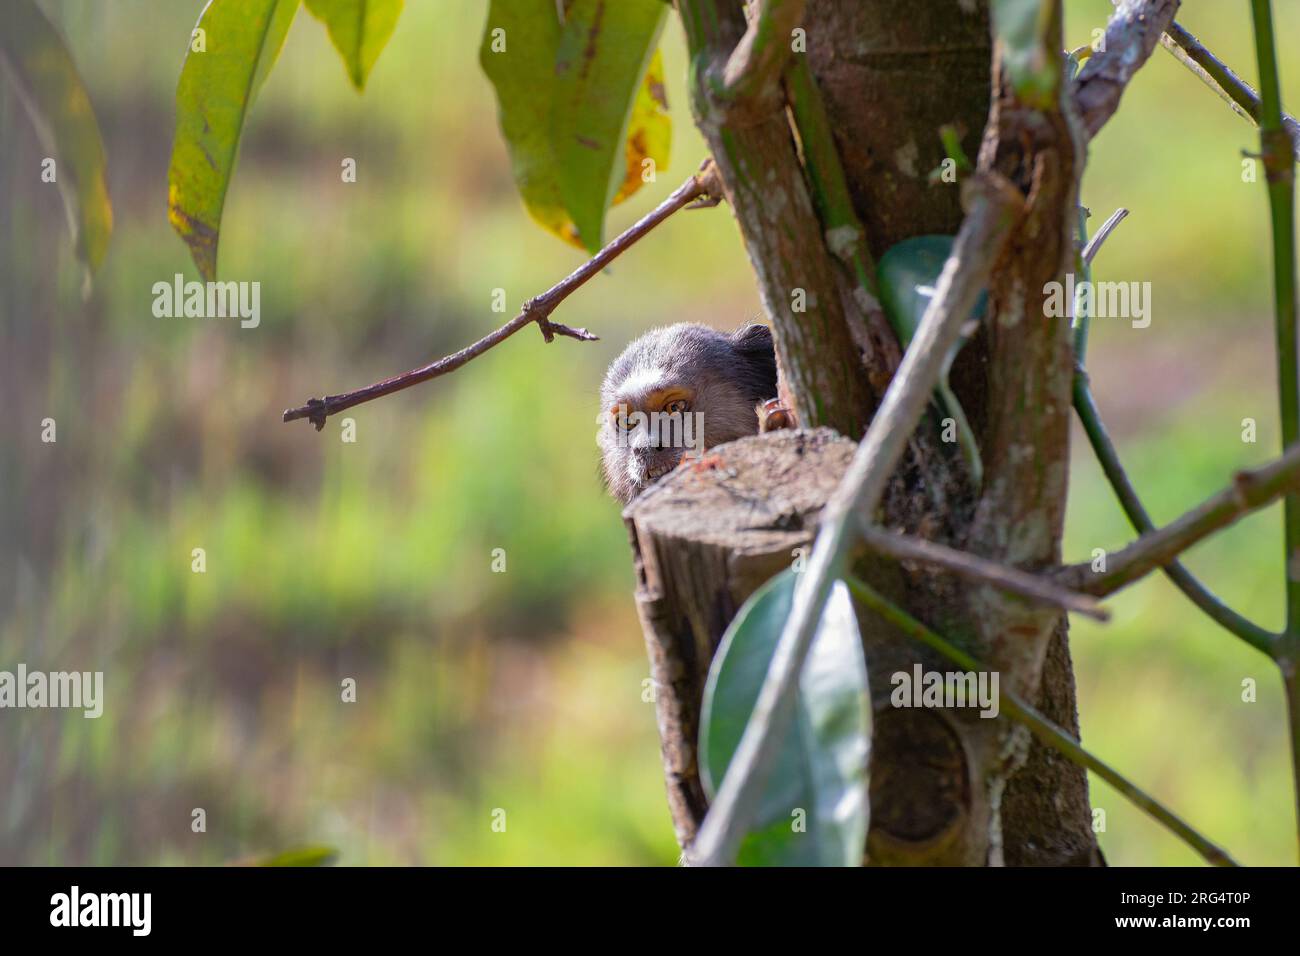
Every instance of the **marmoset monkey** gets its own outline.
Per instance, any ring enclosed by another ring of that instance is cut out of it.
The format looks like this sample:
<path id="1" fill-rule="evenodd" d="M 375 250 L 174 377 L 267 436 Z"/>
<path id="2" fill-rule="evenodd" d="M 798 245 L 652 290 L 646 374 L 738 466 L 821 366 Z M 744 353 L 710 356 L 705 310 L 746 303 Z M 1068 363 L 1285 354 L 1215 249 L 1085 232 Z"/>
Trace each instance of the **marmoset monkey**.
<path id="1" fill-rule="evenodd" d="M 676 467 L 688 449 L 698 451 L 759 432 L 761 418 L 782 422 L 786 413 L 773 403 L 777 393 L 777 368 L 771 331 L 765 326 L 750 323 L 729 334 L 696 324 L 681 323 L 652 330 L 631 343 L 609 367 L 601 388 L 601 424 L 598 436 L 605 482 L 612 495 L 625 505 L 655 480 Z"/>

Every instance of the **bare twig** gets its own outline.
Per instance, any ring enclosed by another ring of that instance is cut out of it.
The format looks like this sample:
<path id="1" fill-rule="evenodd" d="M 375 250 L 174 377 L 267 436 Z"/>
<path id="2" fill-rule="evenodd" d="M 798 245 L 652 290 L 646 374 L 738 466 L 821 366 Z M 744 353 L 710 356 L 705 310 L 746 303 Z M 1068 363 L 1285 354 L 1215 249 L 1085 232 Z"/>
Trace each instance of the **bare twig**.
<path id="1" fill-rule="evenodd" d="M 1079 254 L 1079 265 L 1083 280 L 1087 287 L 1092 287 L 1092 262 L 1107 237 L 1128 214 L 1128 209 L 1119 208 L 1102 226 L 1092 240 L 1088 241 L 1086 227 L 1087 211 L 1081 206 L 1079 212 L 1079 241 L 1083 246 Z M 1076 366 L 1082 367 L 1086 353 L 1093 308 L 1095 308 L 1090 297 L 1076 304 L 1073 335 Z"/>
<path id="2" fill-rule="evenodd" d="M 1165 826 L 1204 857 L 1210 863 L 1217 866 L 1236 866 L 1235 861 L 1222 849 L 1200 834 L 1166 807 L 1084 748 L 1073 738 L 1013 692 L 1002 688 L 998 695 L 1001 710 L 1028 729 L 1045 745 L 1055 750 L 1077 765 L 1093 771 L 1150 816 Z M 967 671 L 987 672 L 988 668 L 899 607 L 863 581 L 851 575 L 844 578 L 850 589 L 860 601 L 903 632 L 945 656 Z"/>
<path id="3" fill-rule="evenodd" d="M 1171 25 L 1182 0 L 1121 0 L 1106 29 L 1103 49 L 1091 55 L 1080 72 L 1074 86 L 1075 99 L 1089 137 L 1093 137 L 1116 111 L 1125 88 L 1137 71 L 1149 58 L 1164 31 Z"/>
<path id="4" fill-rule="evenodd" d="M 1191 33 L 1176 22 L 1169 25 L 1160 42 L 1169 52 L 1222 98 L 1239 115 L 1258 125 L 1261 117 L 1261 101 L 1256 91 L 1210 51 Z M 1294 117 L 1284 114 L 1281 121 L 1290 133 L 1295 144 L 1295 156 L 1300 161 L 1300 124 Z"/>
<path id="5" fill-rule="evenodd" d="M 1086 264 L 1090 265 L 1104 242 L 1114 230 L 1129 214 L 1129 209 L 1120 207 L 1106 220 L 1098 231 L 1087 244 L 1082 251 L 1082 256 Z"/>
<path id="6" fill-rule="evenodd" d="M 1120 460 L 1118 453 L 1102 421 L 1090 388 L 1086 372 L 1077 368 L 1073 391 L 1073 404 L 1095 454 L 1129 521 L 1140 535 L 1154 534 L 1156 527 L 1142 503 Z M 1163 566 L 1162 570 L 1187 597 L 1210 618 L 1261 652 L 1272 655 L 1277 636 L 1239 613 L 1221 601 L 1179 561 L 1173 560 Z"/>
<path id="7" fill-rule="evenodd" d="M 1110 614 L 1093 598 L 1061 587 L 1049 578 L 1004 565 L 939 543 L 890 531 L 864 522 L 860 530 L 861 539 L 870 550 L 900 561 L 909 561 L 943 568 L 960 576 L 1039 603 L 1082 614 L 1100 621 L 1108 621 Z"/>
<path id="8" fill-rule="evenodd" d="M 1246 514 L 1270 503 L 1281 495 L 1300 487 L 1300 442 L 1273 462 L 1256 470 L 1238 472 L 1230 486 L 1157 531 L 1141 536 L 1133 543 L 1108 557 L 1105 571 L 1094 571 L 1088 562 L 1063 567 L 1054 576 L 1057 583 L 1072 590 L 1098 596 L 1108 595 L 1139 579 L 1155 569 L 1164 565 L 1211 534 L 1233 523 Z"/>
<path id="9" fill-rule="evenodd" d="M 1102 226 L 1096 235 L 1088 242 L 1086 225 L 1088 213 L 1086 209 L 1079 207 L 1079 241 L 1083 246 L 1079 254 L 1079 265 L 1083 280 L 1087 287 L 1092 287 L 1092 273 L 1091 264 L 1105 240 L 1128 214 L 1128 209 L 1119 208 Z M 1076 366 L 1082 367 L 1087 348 L 1093 305 L 1090 297 L 1083 302 L 1077 304 L 1075 317 L 1073 335 Z"/>
<path id="10" fill-rule="evenodd" d="M 350 392 L 311 399 L 303 406 L 286 410 L 282 415 L 285 422 L 307 417 L 319 431 L 329 416 L 355 406 L 452 372 L 490 349 L 529 324 L 536 323 L 548 344 L 557 335 L 590 342 L 599 338 L 585 329 L 576 329 L 550 320 L 550 316 L 559 304 L 617 257 L 678 210 L 704 198 L 715 200 L 722 197 L 722 184 L 712 160 L 706 160 L 698 171 L 652 211 L 610 242 L 581 267 L 545 292 L 525 302 L 519 314 L 503 326 L 464 349 L 424 366 Z"/>
<path id="11" fill-rule="evenodd" d="M 791 608 L 745 731 L 710 809 L 686 858 L 699 865 L 728 865 L 734 862 L 736 851 L 752 821 L 761 793 L 791 720 L 797 683 L 833 582 L 841 572 L 856 529 L 853 516 L 874 515 L 890 477 L 928 404 L 950 349 L 971 312 L 1023 204 L 1023 195 L 997 173 L 983 172 L 965 182 L 969 210 L 915 336 L 840 485 L 826 505 L 809 563 L 796 586 Z"/>

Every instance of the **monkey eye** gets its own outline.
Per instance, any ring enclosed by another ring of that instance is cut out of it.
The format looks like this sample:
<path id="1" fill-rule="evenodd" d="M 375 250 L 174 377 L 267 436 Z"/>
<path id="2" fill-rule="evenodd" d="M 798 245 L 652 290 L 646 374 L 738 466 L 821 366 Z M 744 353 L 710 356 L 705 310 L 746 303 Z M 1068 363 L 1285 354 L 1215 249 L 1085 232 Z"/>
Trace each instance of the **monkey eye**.
<path id="1" fill-rule="evenodd" d="M 663 410 L 669 414 L 677 414 L 687 412 L 689 408 L 689 402 L 685 399 L 677 399 L 666 404 Z"/>
<path id="2" fill-rule="evenodd" d="M 627 405 L 615 405 L 610 410 L 610 420 L 612 425 L 615 430 L 632 430 L 632 424 L 629 420 L 631 411 Z"/>

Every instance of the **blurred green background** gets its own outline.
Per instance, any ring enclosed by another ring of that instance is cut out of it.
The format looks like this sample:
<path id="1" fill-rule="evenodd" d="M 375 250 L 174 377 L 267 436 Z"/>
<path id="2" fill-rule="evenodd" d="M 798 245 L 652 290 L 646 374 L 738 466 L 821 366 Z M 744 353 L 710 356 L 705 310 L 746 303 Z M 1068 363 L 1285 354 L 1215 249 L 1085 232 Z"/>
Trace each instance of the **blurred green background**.
<path id="1" fill-rule="evenodd" d="M 345 445 L 337 418 L 321 433 L 278 416 L 310 396 L 353 388 L 459 348 L 500 324 L 491 290 L 505 288 L 511 313 L 582 260 L 526 217 L 511 180 L 491 89 L 476 63 L 485 3 L 410 0 L 362 95 L 354 92 L 321 24 L 302 11 L 251 117 L 223 220 L 221 276 L 262 282 L 262 325 L 152 316 L 152 283 L 195 270 L 165 218 L 175 83 L 201 0 L 61 0 L 44 5 L 67 35 L 104 131 L 116 225 L 108 257 L 86 302 L 56 191 L 38 178 L 41 152 L 25 115 L 6 91 L 0 103 L 0 668 L 104 670 L 107 706 L 98 721 L 55 711 L 0 711 L 0 864 L 223 863 L 310 842 L 335 846 L 344 864 L 673 864 L 677 857 L 665 801 L 625 529 L 596 477 L 595 394 L 604 367 L 629 339 L 653 325 L 687 319 L 729 328 L 762 312 L 744 252 L 727 209 L 678 215 L 565 304 L 558 319 L 602 335 L 594 346 L 524 332 L 451 377 L 352 411 L 358 441 Z M 1254 131 L 1165 53 L 1157 51 L 1092 149 L 1082 194 L 1097 223 L 1120 204 L 1134 212 L 1098 258 L 1096 279 L 1152 282 L 1152 326 L 1098 320 L 1089 359 L 1100 403 L 1148 509 L 1163 522 L 1222 486 L 1233 469 L 1266 461 L 1278 447 L 1264 186 L 1241 182 L 1241 150 L 1258 146 Z M 1073 623 L 1084 742 L 1248 864 L 1294 863 L 1295 828 L 1280 681 L 1272 664 L 1201 617 L 1163 578 L 1152 578 L 1115 599 L 1112 624 Z M 1272 628 L 1282 624 L 1280 509 L 1268 509 L 1190 553 L 1188 563 L 1231 603 Z M 705 156 L 684 96 L 685 58 L 679 23 L 671 17 L 662 40 L 675 124 L 672 168 L 610 215 L 610 236 L 662 199 Z M 1077 430 L 1066 551 L 1074 559 L 1127 542 L 1130 531 Z M 1190 864 L 1198 857 L 1094 778 L 1093 804 L 1106 811 L 1102 845 L 1112 864 Z M 1189 4 L 1181 21 L 1253 83 L 1253 49 L 1246 3 Z M 1288 105 L 1300 110 L 1300 1 L 1274 3 Z M 1107 0 L 1066 0 L 1070 46 L 1089 43 L 1109 11 Z M 57 419 L 57 444 L 39 440 L 44 417 Z M 356 678 L 357 702 L 340 702 L 340 681 Z M 339 181 L 344 157 L 357 160 L 357 183 Z M 1242 419 L 1258 421 L 1258 443 L 1242 443 Z M 207 573 L 191 573 L 191 550 L 206 549 Z M 206 810 L 207 832 L 191 833 L 191 810 Z M 507 572 L 491 572 L 492 549 L 506 549 Z M 1243 679 L 1258 681 L 1258 702 L 1242 702 Z M 506 832 L 492 830 L 495 809 L 506 810 Z"/>

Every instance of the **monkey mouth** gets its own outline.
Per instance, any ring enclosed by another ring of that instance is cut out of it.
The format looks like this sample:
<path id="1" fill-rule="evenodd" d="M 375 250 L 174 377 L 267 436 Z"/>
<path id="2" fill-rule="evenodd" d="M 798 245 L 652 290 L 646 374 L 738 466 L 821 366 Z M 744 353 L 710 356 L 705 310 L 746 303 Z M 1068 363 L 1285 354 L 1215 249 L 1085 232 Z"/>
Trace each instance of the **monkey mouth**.
<path id="1" fill-rule="evenodd" d="M 672 460 L 649 463 L 638 463 L 637 467 L 629 469 L 629 476 L 638 494 L 667 474 L 674 470 L 680 462 L 680 458 Z"/>

